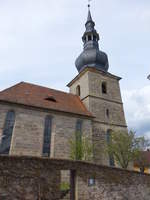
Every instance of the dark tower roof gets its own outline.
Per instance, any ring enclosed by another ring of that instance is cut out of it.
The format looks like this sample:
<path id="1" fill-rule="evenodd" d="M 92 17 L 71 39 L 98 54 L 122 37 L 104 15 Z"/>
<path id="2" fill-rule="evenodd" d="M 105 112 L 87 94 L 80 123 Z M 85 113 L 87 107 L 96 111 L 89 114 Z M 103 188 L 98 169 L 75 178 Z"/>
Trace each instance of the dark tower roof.
<path id="1" fill-rule="evenodd" d="M 107 71 L 109 67 L 107 54 L 99 50 L 99 42 L 98 44 L 99 39 L 99 35 L 95 29 L 95 24 L 92 18 L 91 13 L 89 8 L 88 13 L 87 22 L 85 23 L 85 27 L 86 29 L 83 35 L 82 40 L 84 44 L 84 48 L 82 53 L 80 55 L 76 60 L 75 64 L 77 69 L 79 73 L 85 68 L 87 67 L 91 67 L 107 72 Z"/>
<path id="2" fill-rule="evenodd" d="M 92 21 L 93 21 L 92 18 L 91 13 L 89 8 L 88 13 L 88 15 L 87 22 Z"/>

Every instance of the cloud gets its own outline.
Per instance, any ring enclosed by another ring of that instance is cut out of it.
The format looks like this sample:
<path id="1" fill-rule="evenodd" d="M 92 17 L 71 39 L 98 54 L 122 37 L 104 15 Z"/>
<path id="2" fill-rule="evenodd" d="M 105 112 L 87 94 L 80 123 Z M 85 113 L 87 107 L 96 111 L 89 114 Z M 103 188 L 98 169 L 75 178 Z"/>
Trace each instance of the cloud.
<path id="1" fill-rule="evenodd" d="M 140 135 L 145 135 L 145 136 L 150 138 L 150 85 L 149 85 L 140 89 L 130 90 L 123 91 L 123 97 L 124 107 L 126 115 L 127 123 L 129 128 L 134 130 Z"/>

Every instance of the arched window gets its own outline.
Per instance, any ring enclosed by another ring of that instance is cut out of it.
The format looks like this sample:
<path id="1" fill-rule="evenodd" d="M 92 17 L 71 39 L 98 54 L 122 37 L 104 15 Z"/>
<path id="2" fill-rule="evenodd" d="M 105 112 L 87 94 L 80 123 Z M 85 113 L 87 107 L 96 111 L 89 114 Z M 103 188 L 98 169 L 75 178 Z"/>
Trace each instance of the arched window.
<path id="1" fill-rule="evenodd" d="M 43 148 L 43 153 L 42 151 L 43 155 L 43 156 L 48 157 L 50 156 L 50 152 L 51 140 L 51 131 L 52 121 L 52 117 L 50 116 L 46 116 L 45 121 L 44 133 Z"/>
<path id="2" fill-rule="evenodd" d="M 107 94 L 107 86 L 106 82 L 102 82 L 102 92 L 103 94 Z"/>
<path id="3" fill-rule="evenodd" d="M 8 111 L 7 115 L 6 116 L 4 127 L 3 134 L 1 139 L 0 148 L 0 154 L 9 154 L 11 142 L 13 130 L 15 121 L 15 112 L 13 111 Z"/>
<path id="4" fill-rule="evenodd" d="M 111 139 L 111 134 L 112 130 L 108 129 L 110 130 L 107 130 L 106 138 L 107 144 L 109 144 Z M 114 157 L 112 154 L 109 154 L 109 162 L 110 166 L 115 166 Z"/>
<path id="5" fill-rule="evenodd" d="M 76 95 L 80 96 L 81 95 L 81 91 L 80 86 L 79 84 L 76 88 Z"/>
<path id="6" fill-rule="evenodd" d="M 81 132 L 82 132 L 82 120 L 78 119 L 80 120 L 77 120 L 76 127 L 76 131 Z"/>
<path id="7" fill-rule="evenodd" d="M 82 158 L 82 157 L 81 153 L 79 149 L 81 149 L 82 143 L 82 120 L 78 119 L 80 120 L 77 120 L 76 125 L 76 131 L 75 135 L 76 139 L 76 145 L 75 156 L 76 154 L 75 158 L 76 156 L 76 160 L 81 160 Z"/>

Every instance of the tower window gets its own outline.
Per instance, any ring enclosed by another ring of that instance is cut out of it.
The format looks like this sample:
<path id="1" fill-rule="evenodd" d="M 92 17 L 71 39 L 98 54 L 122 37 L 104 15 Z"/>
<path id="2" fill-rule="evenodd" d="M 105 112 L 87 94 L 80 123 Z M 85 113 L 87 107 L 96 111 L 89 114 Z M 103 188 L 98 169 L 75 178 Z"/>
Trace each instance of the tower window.
<path id="1" fill-rule="evenodd" d="M 43 156 L 48 157 L 50 156 L 50 152 L 51 138 L 51 131 L 52 121 L 52 117 L 50 116 L 46 116 L 45 121 L 44 133 L 43 148 L 43 153 L 42 151 L 43 155 Z"/>
<path id="2" fill-rule="evenodd" d="M 7 113 L 5 122 L 4 127 L 3 134 L 1 139 L 0 148 L 0 154 L 9 154 L 11 142 L 13 130 L 15 121 L 15 112 L 13 111 L 8 111 L 8 113 Z"/>
<path id="3" fill-rule="evenodd" d="M 109 109 L 106 109 L 106 115 L 108 119 L 109 117 Z"/>
<path id="4" fill-rule="evenodd" d="M 76 88 L 76 95 L 80 96 L 81 95 L 81 91 L 80 86 L 79 84 Z"/>
<path id="5" fill-rule="evenodd" d="M 102 92 L 103 94 L 107 94 L 107 86 L 106 82 L 103 82 L 102 85 Z"/>
<path id="6" fill-rule="evenodd" d="M 88 41 L 91 41 L 92 39 L 91 35 L 88 35 Z"/>

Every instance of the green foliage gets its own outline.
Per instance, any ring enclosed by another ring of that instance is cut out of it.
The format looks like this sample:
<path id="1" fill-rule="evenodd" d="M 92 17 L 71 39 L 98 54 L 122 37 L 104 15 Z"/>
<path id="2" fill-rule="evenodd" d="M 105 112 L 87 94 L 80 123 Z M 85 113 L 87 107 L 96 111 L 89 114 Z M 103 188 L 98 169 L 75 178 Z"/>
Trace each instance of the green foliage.
<path id="1" fill-rule="evenodd" d="M 148 139 L 147 141 L 144 137 L 140 137 L 136 138 L 135 132 L 131 131 L 127 132 L 123 131 L 118 131 L 116 132 L 112 132 L 110 136 L 110 140 L 106 148 L 107 151 L 109 155 L 113 155 L 115 160 L 119 166 L 120 166 L 125 169 L 128 167 L 129 163 L 129 162 L 133 161 L 139 157 L 141 150 L 147 146 L 148 144 Z"/>
<path id="2" fill-rule="evenodd" d="M 86 136 L 83 136 L 82 139 L 82 160 L 87 161 L 91 161 L 93 158 L 93 145 L 91 140 L 92 139 Z"/>
<path id="3" fill-rule="evenodd" d="M 139 152 L 137 158 L 135 160 L 136 167 L 137 165 L 140 169 L 140 172 L 143 173 L 144 173 L 146 167 L 149 167 L 150 165 L 149 161 L 145 153 L 146 152 L 141 151 L 143 152 Z"/>
<path id="4" fill-rule="evenodd" d="M 149 167 L 150 165 L 149 159 L 148 159 L 146 150 L 149 146 L 150 148 L 150 141 L 144 138 L 145 137 L 139 137 L 141 138 L 137 138 L 138 142 L 138 150 L 135 157 L 135 162 L 140 169 L 140 172 L 143 173 L 144 173 L 146 167 Z"/>
<path id="5" fill-rule="evenodd" d="M 75 132 L 75 136 L 71 138 L 70 142 L 69 140 L 70 146 L 70 158 L 73 160 L 78 160 L 91 161 L 93 157 L 93 147 L 91 139 L 87 136 L 84 136 L 80 133 L 82 132 Z"/>
<path id="6" fill-rule="evenodd" d="M 63 191 L 69 190 L 70 188 L 70 184 L 66 182 L 62 182 L 60 186 L 60 190 Z"/>

